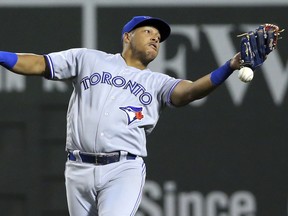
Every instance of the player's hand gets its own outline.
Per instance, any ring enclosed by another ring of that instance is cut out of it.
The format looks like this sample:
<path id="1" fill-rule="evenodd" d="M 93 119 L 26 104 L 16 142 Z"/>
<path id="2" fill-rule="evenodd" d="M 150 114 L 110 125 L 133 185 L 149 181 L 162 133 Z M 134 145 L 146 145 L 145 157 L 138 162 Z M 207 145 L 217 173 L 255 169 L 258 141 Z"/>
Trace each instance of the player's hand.
<path id="1" fill-rule="evenodd" d="M 240 69 L 241 63 L 241 55 L 239 51 L 238 53 L 234 55 L 234 56 L 230 61 L 230 67 L 235 70 L 236 70 Z"/>
<path id="2" fill-rule="evenodd" d="M 269 53 L 270 53 L 276 48 L 280 33 L 284 31 L 284 29 L 280 30 L 278 26 L 273 24 L 263 24 L 258 27 L 255 31 L 251 31 L 237 36 L 241 37 L 240 49 L 241 51 L 241 67 L 249 67 L 254 71 L 258 67 L 262 65 L 266 59 Z"/>

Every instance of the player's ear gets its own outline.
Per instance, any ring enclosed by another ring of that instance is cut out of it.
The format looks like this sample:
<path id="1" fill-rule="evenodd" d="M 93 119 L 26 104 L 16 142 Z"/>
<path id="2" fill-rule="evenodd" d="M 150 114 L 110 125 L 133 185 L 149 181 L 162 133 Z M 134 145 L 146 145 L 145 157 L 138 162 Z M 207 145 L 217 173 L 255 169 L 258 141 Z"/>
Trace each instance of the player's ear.
<path id="1" fill-rule="evenodd" d="M 123 38 L 123 42 L 126 43 L 130 42 L 132 34 L 130 33 L 132 32 L 126 32 L 125 34 L 124 32 Z"/>
<path id="2" fill-rule="evenodd" d="M 123 35 L 123 42 L 126 43 L 127 43 L 128 37 L 129 37 L 129 33 L 127 32 L 126 31 Z"/>

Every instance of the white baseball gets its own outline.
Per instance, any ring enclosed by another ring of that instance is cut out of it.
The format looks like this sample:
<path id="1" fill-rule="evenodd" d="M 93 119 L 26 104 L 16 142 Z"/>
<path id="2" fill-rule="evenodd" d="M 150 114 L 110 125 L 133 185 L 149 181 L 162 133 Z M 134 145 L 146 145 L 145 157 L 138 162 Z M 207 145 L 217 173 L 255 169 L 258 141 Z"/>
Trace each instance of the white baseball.
<path id="1" fill-rule="evenodd" d="M 243 67 L 239 70 L 238 74 L 238 78 L 242 81 L 246 83 L 251 81 L 253 79 L 254 75 L 254 73 L 252 69 L 248 67 Z"/>

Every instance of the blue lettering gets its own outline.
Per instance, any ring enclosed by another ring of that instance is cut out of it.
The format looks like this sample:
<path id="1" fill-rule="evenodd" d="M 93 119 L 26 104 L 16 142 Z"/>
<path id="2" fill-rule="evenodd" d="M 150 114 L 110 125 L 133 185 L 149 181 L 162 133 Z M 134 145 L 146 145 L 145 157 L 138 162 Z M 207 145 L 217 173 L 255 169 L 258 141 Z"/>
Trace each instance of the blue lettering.
<path id="1" fill-rule="evenodd" d="M 142 104 L 145 105 L 149 105 L 152 101 L 152 95 L 150 93 L 146 92 L 144 92 L 144 93 L 140 95 L 139 99 Z"/>
<path id="2" fill-rule="evenodd" d="M 89 78 L 89 77 L 85 77 L 80 81 L 80 85 L 83 85 L 84 89 L 85 90 L 86 90 L 90 87 L 88 86 Z"/>
<path id="3" fill-rule="evenodd" d="M 119 76 L 115 76 L 112 80 L 112 84 L 116 87 L 123 87 L 126 83 L 126 81 L 123 77 Z"/>
<path id="4" fill-rule="evenodd" d="M 141 84 L 138 84 L 137 87 L 138 87 L 136 91 L 133 92 L 133 93 L 136 97 L 142 90 L 143 94 L 146 90 Z"/>
<path id="5" fill-rule="evenodd" d="M 153 98 L 151 94 L 150 93 L 146 91 L 145 87 L 138 83 L 134 81 L 134 82 L 130 80 L 126 81 L 125 77 L 119 76 L 112 77 L 112 74 L 108 72 L 103 71 L 102 76 L 98 73 L 94 73 L 89 77 L 87 76 L 81 79 L 80 84 L 84 89 L 85 90 L 89 89 L 90 87 L 98 84 L 99 83 L 111 85 L 115 87 L 119 88 L 123 87 L 124 90 L 130 90 L 130 93 L 134 95 L 139 98 L 139 101 L 144 105 L 148 105 L 152 102 Z"/>
<path id="6" fill-rule="evenodd" d="M 105 83 L 111 85 L 112 85 L 111 81 L 110 81 L 112 77 L 112 75 L 108 72 L 103 72 L 101 83 Z"/>
<path id="7" fill-rule="evenodd" d="M 101 75 L 99 73 L 95 73 L 91 75 L 90 79 L 90 83 L 91 85 L 95 85 L 99 83 L 101 79 Z"/>
<path id="8" fill-rule="evenodd" d="M 139 84 L 135 82 L 134 81 L 133 85 L 131 80 L 129 80 L 124 88 L 125 89 L 127 89 L 129 87 L 131 93 L 133 93 L 133 92 L 137 86 Z"/>

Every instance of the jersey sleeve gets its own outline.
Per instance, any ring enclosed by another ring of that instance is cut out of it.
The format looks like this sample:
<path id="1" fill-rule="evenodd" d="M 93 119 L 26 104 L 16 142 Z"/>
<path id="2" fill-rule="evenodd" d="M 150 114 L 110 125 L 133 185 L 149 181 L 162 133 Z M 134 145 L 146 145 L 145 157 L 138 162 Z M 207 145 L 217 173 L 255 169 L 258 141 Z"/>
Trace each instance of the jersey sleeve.
<path id="1" fill-rule="evenodd" d="M 172 104 L 171 99 L 171 95 L 177 85 L 182 79 L 176 79 L 174 83 L 173 81 L 173 84 L 169 90 L 168 95 L 167 93 L 166 104 L 170 107 L 176 107 Z"/>
<path id="2" fill-rule="evenodd" d="M 171 101 L 171 95 L 173 91 L 177 85 L 182 79 L 178 79 L 171 77 L 167 75 L 164 75 L 164 83 L 161 88 L 160 93 L 161 101 L 162 101 L 164 106 L 173 107 L 175 107 L 174 106 Z"/>
<path id="3" fill-rule="evenodd" d="M 63 51 L 50 53 L 50 54 L 45 55 L 45 58 L 48 69 L 48 73 L 44 75 L 47 79 L 56 80 L 62 80 L 72 78 L 78 75 L 79 69 L 78 67 L 80 63 L 81 65 L 81 60 L 83 56 L 86 49 L 84 48 L 78 48 L 76 49 L 71 49 Z"/>

